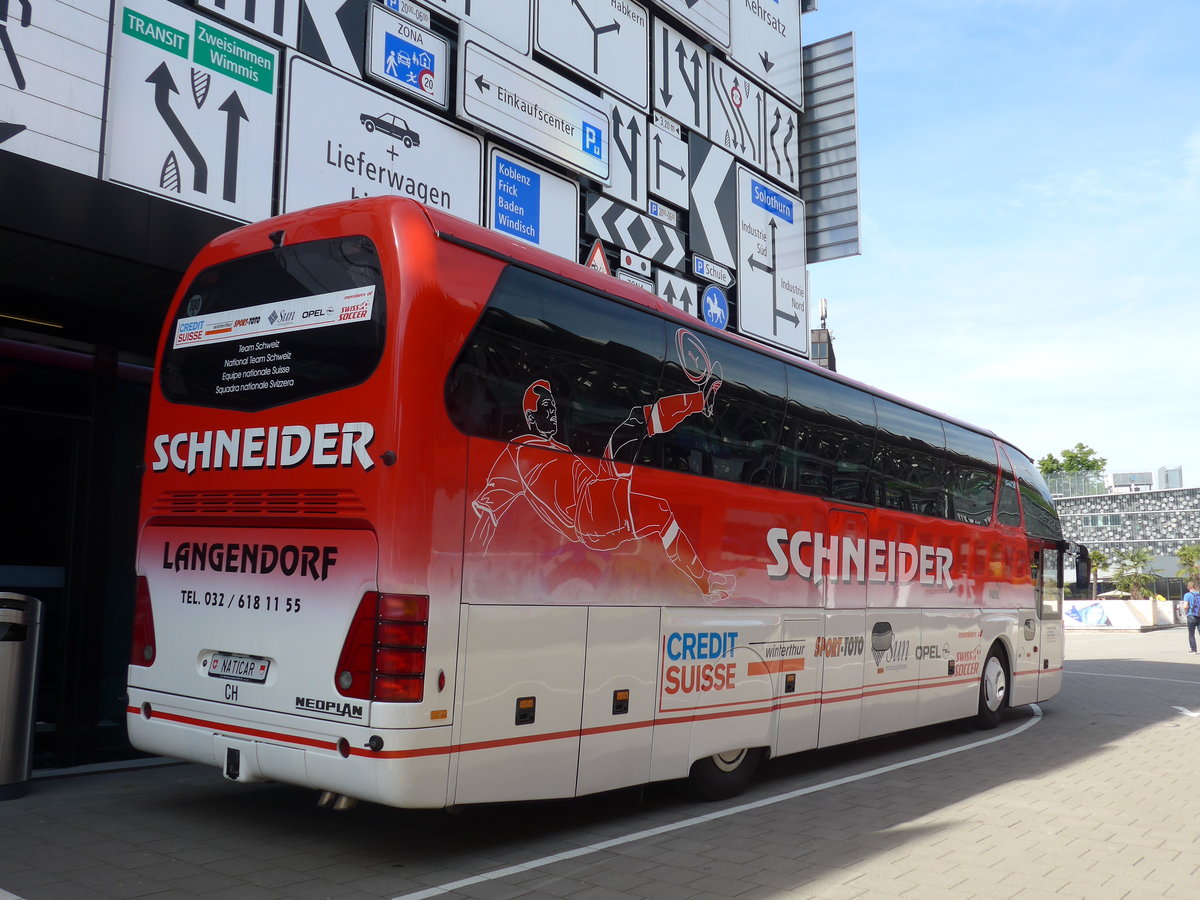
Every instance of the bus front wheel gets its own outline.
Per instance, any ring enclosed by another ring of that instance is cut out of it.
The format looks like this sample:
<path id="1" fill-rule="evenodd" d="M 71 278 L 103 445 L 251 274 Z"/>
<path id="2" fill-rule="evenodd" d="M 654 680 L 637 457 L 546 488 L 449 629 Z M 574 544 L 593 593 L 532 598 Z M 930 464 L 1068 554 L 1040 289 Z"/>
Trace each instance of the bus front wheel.
<path id="1" fill-rule="evenodd" d="M 707 800 L 720 800 L 732 797 L 742 792 L 750 782 L 761 756 L 761 750 L 757 748 L 743 749 L 719 753 L 698 760 L 692 765 L 688 780 L 693 791 L 701 798 Z"/>
<path id="2" fill-rule="evenodd" d="M 1008 704 L 1008 694 L 1009 682 L 1004 653 L 1001 649 L 993 647 L 989 652 L 983 667 L 979 689 L 978 711 L 975 718 L 975 727 L 986 730 L 994 728 L 1000 723 L 1004 707 Z"/>

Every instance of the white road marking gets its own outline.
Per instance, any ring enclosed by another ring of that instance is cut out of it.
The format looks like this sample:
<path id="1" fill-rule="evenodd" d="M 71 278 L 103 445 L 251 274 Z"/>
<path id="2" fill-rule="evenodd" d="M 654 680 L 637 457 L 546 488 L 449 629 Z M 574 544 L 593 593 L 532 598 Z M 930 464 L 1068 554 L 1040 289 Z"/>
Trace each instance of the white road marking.
<path id="1" fill-rule="evenodd" d="M 1127 679 L 1145 680 L 1174 683 L 1194 685 L 1200 685 L 1200 680 L 1193 680 L 1175 679 L 1119 674 L 1081 671 L 1073 669 L 1066 669 L 1067 674 L 1072 676 L 1077 675 L 1086 675 L 1098 677 L 1129 678 Z"/>
<path id="2" fill-rule="evenodd" d="M 1034 716 L 1009 732 L 946 750 L 751 802 L 629 834 L 463 879 L 415 892 L 398 896 L 393 900 L 423 900 L 475 885 L 491 881 L 642 840 L 805 796 L 992 744 L 1017 736 L 1037 724 L 1042 719 L 1042 712 L 1038 704 L 1030 704 Z"/>

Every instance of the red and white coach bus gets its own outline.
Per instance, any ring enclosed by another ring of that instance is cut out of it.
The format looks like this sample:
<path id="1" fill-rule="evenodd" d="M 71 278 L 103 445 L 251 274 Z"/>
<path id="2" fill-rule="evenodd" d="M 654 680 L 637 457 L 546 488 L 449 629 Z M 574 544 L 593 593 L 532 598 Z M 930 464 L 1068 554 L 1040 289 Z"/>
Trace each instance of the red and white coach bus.
<path id="1" fill-rule="evenodd" d="M 387 197 L 323 207 L 240 228 L 211 242 L 187 271 L 163 332 L 149 416 L 127 720 L 135 747 L 218 767 L 233 781 L 275 780 L 323 790 L 325 802 L 359 798 L 408 808 L 570 796 L 688 776 L 702 795 L 721 798 L 742 789 L 759 759 L 970 716 L 993 726 L 1006 706 L 1048 699 L 1062 684 L 1064 542 L 1049 494 L 1030 457 L 992 435 L 709 327 L 631 286 L 404 199 Z"/>

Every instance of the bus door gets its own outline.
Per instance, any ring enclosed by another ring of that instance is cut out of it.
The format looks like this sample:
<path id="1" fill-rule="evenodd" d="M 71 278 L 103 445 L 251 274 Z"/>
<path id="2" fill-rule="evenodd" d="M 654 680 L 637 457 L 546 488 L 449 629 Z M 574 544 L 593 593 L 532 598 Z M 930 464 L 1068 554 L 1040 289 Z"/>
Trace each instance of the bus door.
<path id="1" fill-rule="evenodd" d="M 1064 657 L 1064 632 L 1062 620 L 1064 593 L 1064 554 L 1059 548 L 1052 545 L 1045 545 L 1042 551 L 1042 576 L 1038 607 L 1040 638 L 1039 648 L 1038 699 L 1042 700 L 1050 698 L 1059 692 L 1062 685 Z"/>
<path id="2" fill-rule="evenodd" d="M 1014 657 L 1011 661 L 1011 694 L 1010 705 L 1021 705 L 1035 702 L 1038 697 L 1039 674 L 1042 668 L 1043 631 L 1040 613 L 1043 589 L 1043 564 L 1044 542 L 1031 540 L 1028 545 L 1029 584 L 1032 589 L 1030 602 L 1022 602 L 1016 612 L 1017 618 L 1014 637 Z"/>
<path id="3" fill-rule="evenodd" d="M 842 542 L 851 541 L 866 547 L 869 532 L 867 515 L 861 511 L 835 508 L 828 513 L 826 535 L 814 535 L 813 579 L 821 577 L 825 588 L 825 610 L 823 634 L 816 641 L 814 656 L 821 669 L 821 705 L 818 746 L 823 747 L 856 740 L 860 737 L 860 725 L 862 708 L 865 635 L 866 579 L 857 577 L 866 570 L 860 566 L 858 571 L 839 572 L 839 566 L 848 561 Z M 817 554 L 827 554 L 826 562 L 816 560 Z"/>

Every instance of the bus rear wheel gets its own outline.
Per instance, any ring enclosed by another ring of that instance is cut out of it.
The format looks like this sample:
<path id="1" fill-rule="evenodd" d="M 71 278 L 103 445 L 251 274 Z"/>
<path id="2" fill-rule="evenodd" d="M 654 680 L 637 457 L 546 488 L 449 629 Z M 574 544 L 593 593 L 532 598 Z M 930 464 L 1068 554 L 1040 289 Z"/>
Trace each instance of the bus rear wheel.
<path id="1" fill-rule="evenodd" d="M 989 652 L 982 671 L 979 689 L 978 710 L 975 719 L 976 727 L 984 730 L 993 729 L 1000 723 L 1004 708 L 1008 703 L 1008 694 L 1009 680 L 1003 651 L 994 647 Z"/>
<path id="2" fill-rule="evenodd" d="M 741 793 L 749 783 L 761 757 L 761 748 L 743 748 L 706 757 L 693 763 L 688 779 L 691 789 L 701 798 L 707 800 L 718 800 L 727 799 Z"/>

